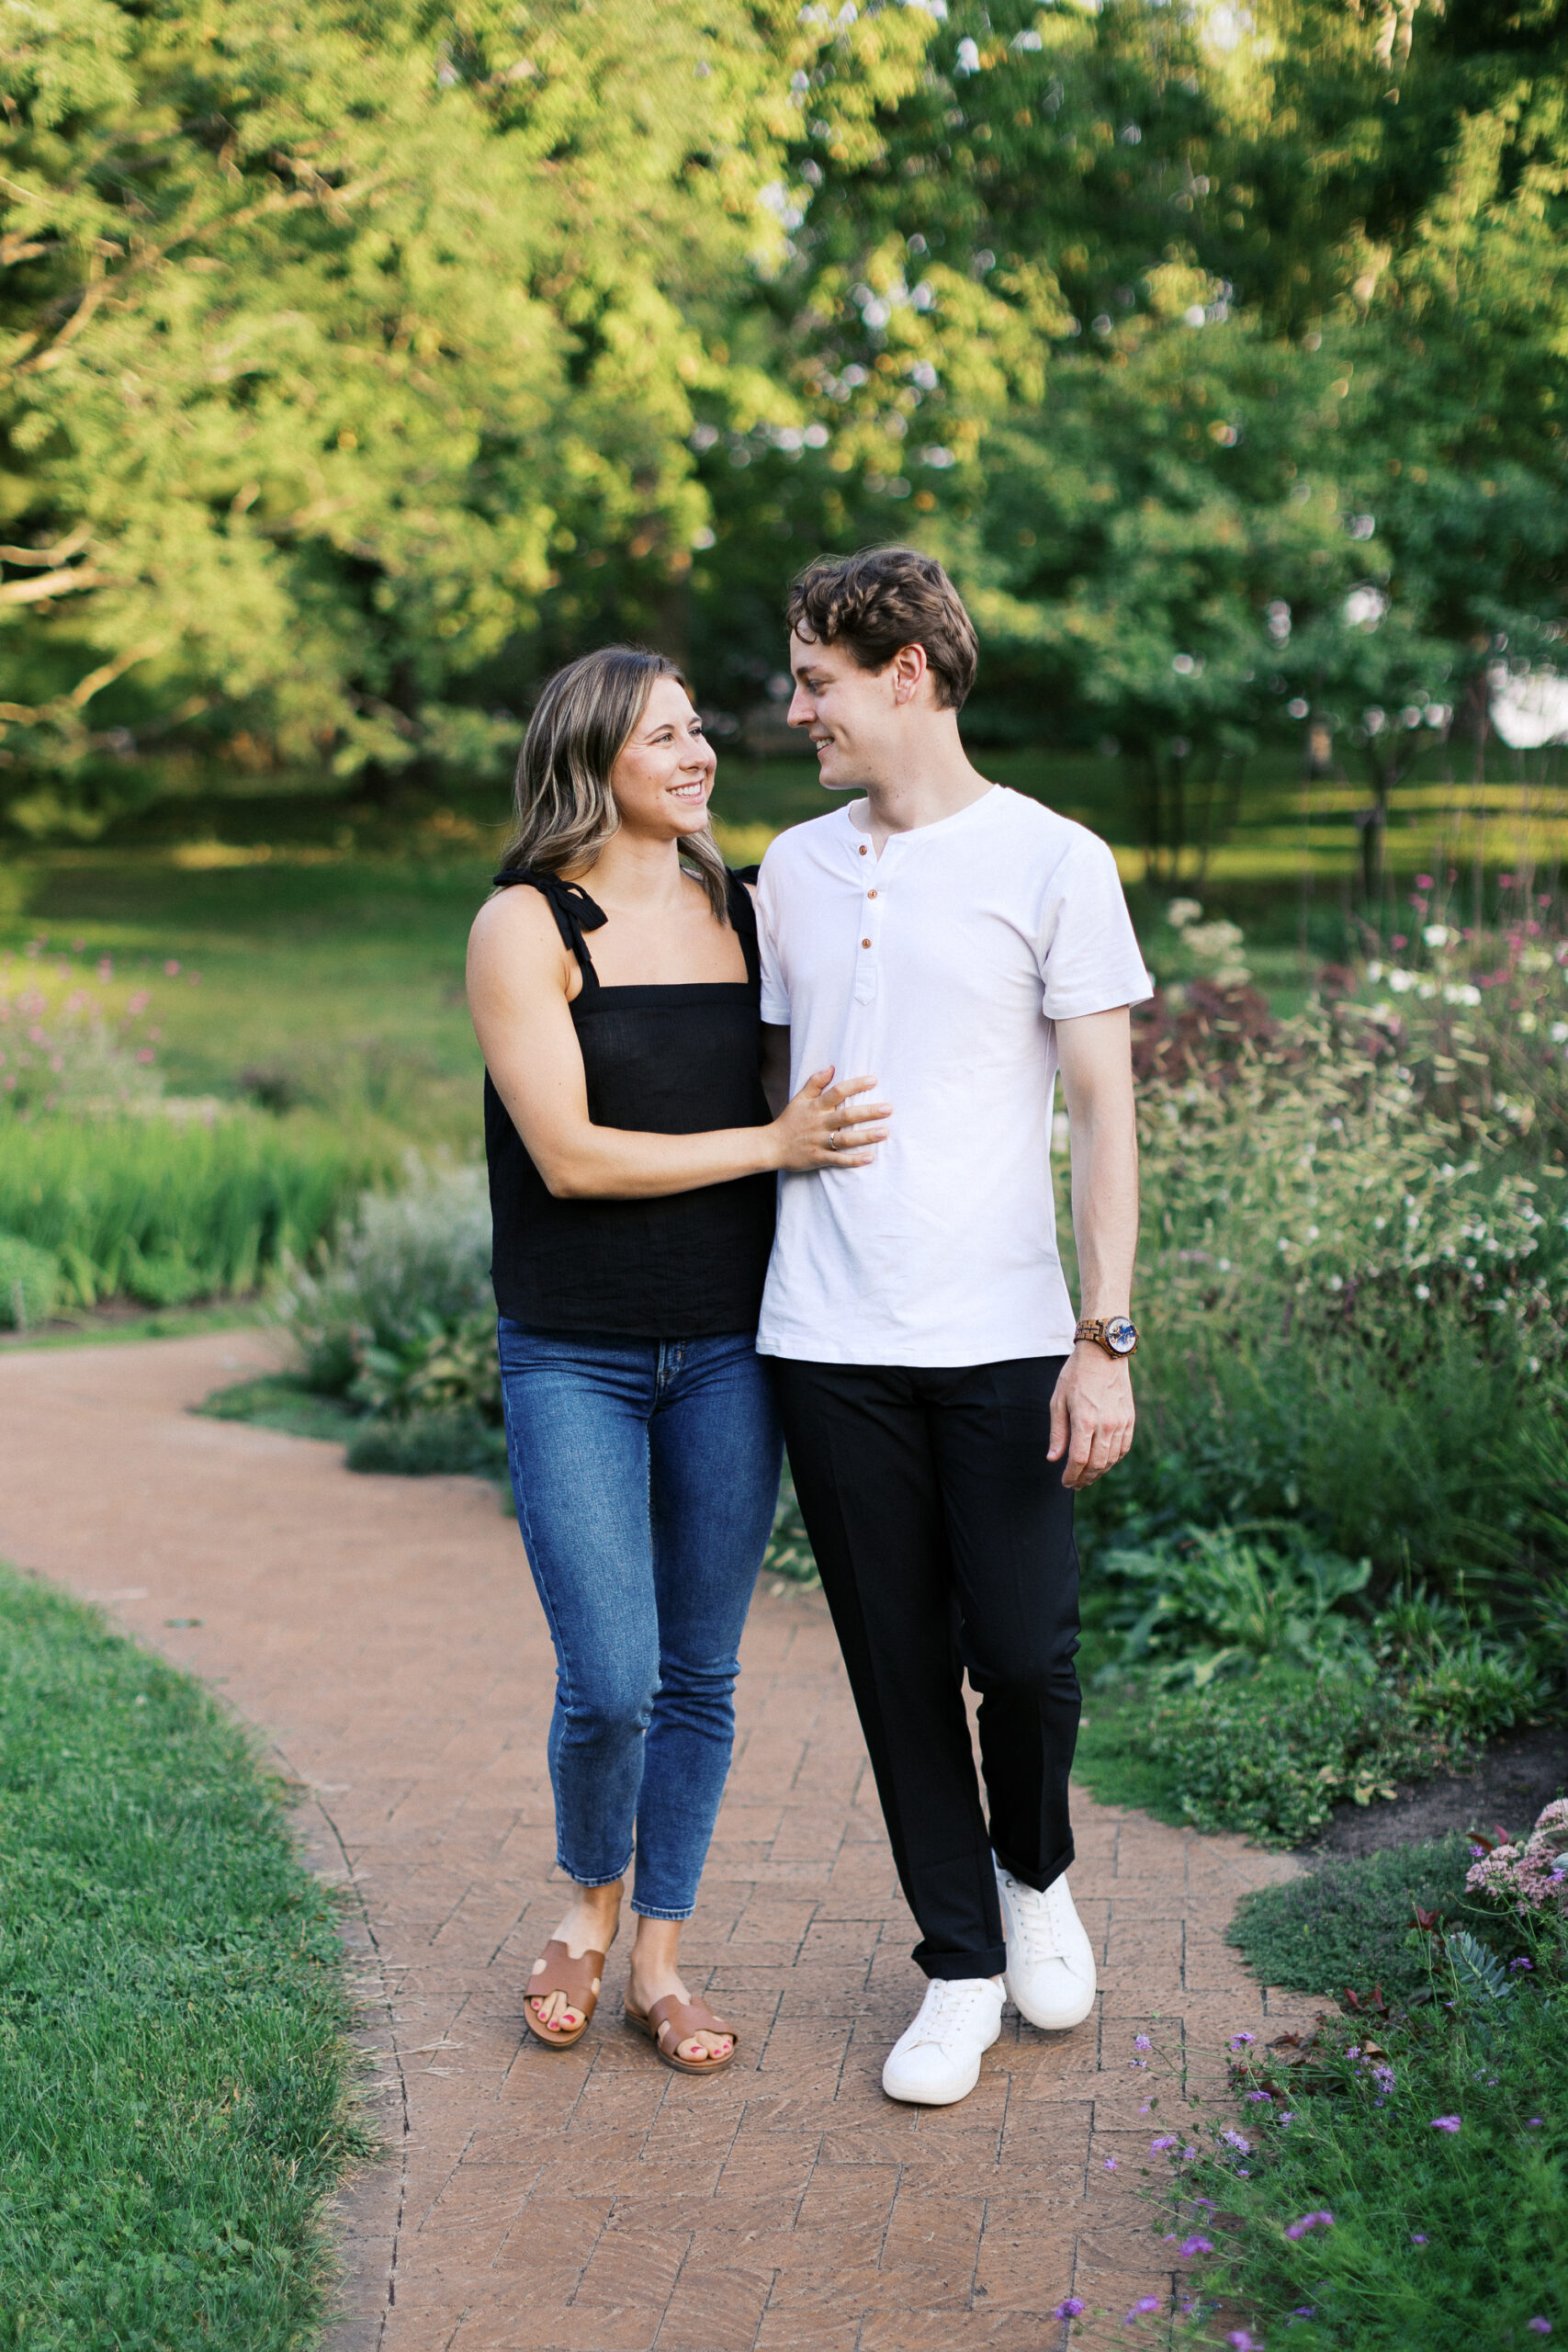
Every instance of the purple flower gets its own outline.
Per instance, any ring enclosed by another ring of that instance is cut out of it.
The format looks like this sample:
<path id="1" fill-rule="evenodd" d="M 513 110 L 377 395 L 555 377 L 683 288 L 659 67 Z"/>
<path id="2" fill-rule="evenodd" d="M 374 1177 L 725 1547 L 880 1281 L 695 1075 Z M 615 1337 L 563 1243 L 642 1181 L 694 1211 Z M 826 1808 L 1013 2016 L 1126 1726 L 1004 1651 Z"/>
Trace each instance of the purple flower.
<path id="1" fill-rule="evenodd" d="M 1520 1957 L 1510 1962 L 1511 1970 L 1515 1972 L 1524 1971 L 1528 1972 L 1533 1970 L 1533 1962 L 1527 1957 Z"/>
<path id="2" fill-rule="evenodd" d="M 1291 2241 L 1298 2241 L 1315 2227 L 1334 2227 L 1334 2215 L 1325 2209 L 1310 2211 L 1287 2227 L 1285 2234 Z"/>
<path id="3" fill-rule="evenodd" d="M 1232 2037 L 1229 2045 L 1233 2051 L 1254 2045 L 1257 2038 L 1249 2032 L 1242 2031 Z"/>
<path id="4" fill-rule="evenodd" d="M 1531 2129 L 1541 2128 L 1543 2123 L 1543 2119 L 1539 2117 L 1529 2119 L 1527 2127 Z"/>
<path id="5" fill-rule="evenodd" d="M 1213 2211 L 1217 2210 L 1213 2200 L 1200 2196 L 1192 2198 L 1190 2201 L 1197 2208 L 1210 2211 Z"/>
<path id="6" fill-rule="evenodd" d="M 1142 2315 L 1156 2312 L 1161 2309 L 1161 2300 L 1150 2294 L 1138 2299 L 1127 2313 L 1123 2324 L 1132 2324 Z"/>
<path id="7" fill-rule="evenodd" d="M 1164 2152 L 1176 2145 L 1175 2135 L 1160 2135 L 1152 2140 L 1150 2145 L 1151 2155 Z"/>
<path id="8" fill-rule="evenodd" d="M 1456 2134 L 1461 2128 L 1461 2119 L 1456 2115 L 1446 2115 L 1431 2120 L 1430 2128 Z"/>
<path id="9" fill-rule="evenodd" d="M 1425 2245 L 1428 2241 L 1427 2233 L 1410 2233 L 1410 2242 L 1416 2245 Z"/>
<path id="10" fill-rule="evenodd" d="M 1273 2094 L 1264 2089 L 1258 2089 L 1247 2093 L 1246 2097 L 1248 2103 L 1271 2103 Z"/>
<path id="11" fill-rule="evenodd" d="M 1549 2319 L 1538 2315 L 1530 2319 L 1527 2324 L 1528 2331 L 1541 2335 L 1552 2334 L 1552 2324 Z"/>
<path id="12" fill-rule="evenodd" d="M 1282 2125 L 1290 2125 L 1295 2119 L 1294 2111 L 1287 2110 L 1282 2110 L 1278 2113 L 1277 2120 Z"/>
<path id="13" fill-rule="evenodd" d="M 1102 2168 L 1109 2172 L 1114 2172 L 1118 2167 L 1119 2161 L 1114 2155 L 1105 2158 Z"/>
<path id="14" fill-rule="evenodd" d="M 1139 2115 L 1145 2115 L 1152 2111 L 1153 2101 L 1146 2101 L 1138 2110 Z"/>
<path id="15" fill-rule="evenodd" d="M 1238 2329 L 1228 2334 L 1225 2341 L 1234 2352 L 1264 2352 L 1261 2345 L 1246 2329 Z"/>
<path id="16" fill-rule="evenodd" d="M 1226 2129 L 1220 2136 L 1224 2143 L 1229 2146 L 1240 2154 L 1249 2154 L 1251 2151 L 1249 2143 L 1241 2133 L 1232 2129 Z"/>
<path id="17" fill-rule="evenodd" d="M 1194 2146 L 1184 2146 L 1180 2153 L 1184 2161 L 1191 2161 L 1196 2159 L 1200 2151 Z"/>
<path id="18" fill-rule="evenodd" d="M 1140 2052 L 1149 2052 L 1152 2048 L 1151 2038 L 1145 2034 L 1137 2034 L 1134 2040 L 1134 2047 Z"/>
<path id="19" fill-rule="evenodd" d="M 1192 2234 L 1182 2242 L 1179 2250 L 1183 2257 L 1191 2258 L 1201 2254 L 1212 2253 L 1214 2249 L 1212 2240 L 1199 2234 Z"/>
<path id="20" fill-rule="evenodd" d="M 1075 2296 L 1068 2296 L 1056 2308 L 1055 2316 L 1064 2320 L 1073 2318 L 1081 2314 L 1086 2307 L 1084 2300 Z"/>

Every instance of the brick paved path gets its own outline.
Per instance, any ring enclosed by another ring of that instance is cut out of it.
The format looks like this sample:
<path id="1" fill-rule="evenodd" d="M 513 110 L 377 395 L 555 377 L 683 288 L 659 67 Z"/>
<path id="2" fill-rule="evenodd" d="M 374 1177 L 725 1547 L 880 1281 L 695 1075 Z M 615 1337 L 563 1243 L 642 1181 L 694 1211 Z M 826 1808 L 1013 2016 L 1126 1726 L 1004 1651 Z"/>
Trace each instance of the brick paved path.
<path id="1" fill-rule="evenodd" d="M 1229 2032 L 1303 2014 L 1259 1993 L 1220 1939 L 1235 1895 L 1291 1864 L 1078 1800 L 1075 1896 L 1100 1954 L 1100 2009 L 1081 2030 L 1052 2040 L 1010 2018 L 974 2096 L 952 2110 L 901 2109 L 880 2094 L 879 2066 L 922 1991 L 860 1739 L 823 1602 L 795 1591 L 760 1593 L 744 1645 L 738 1756 L 685 1957 L 687 1973 L 741 2030 L 741 2057 L 709 2084 L 667 2072 L 622 2021 L 616 1951 L 595 2026 L 572 2053 L 544 2051 L 522 2036 L 519 1990 L 560 1908 L 543 1749 L 551 1688 L 550 1649 L 513 1526 L 478 1482 L 354 1477 L 331 1446 L 189 1417 L 185 1407 L 269 1360 L 265 1335 L 0 1356 L 0 1554 L 105 1601 L 135 1634 L 216 1682 L 313 1794 L 307 1823 L 316 1860 L 355 1885 L 363 1909 L 349 1929 L 391 2154 L 344 2199 L 345 2320 L 329 2341 L 344 2352 L 1047 2352 L 1065 2337 L 1053 2308 L 1071 2292 L 1090 2305 L 1089 2342 L 1151 2340 L 1122 2324 L 1136 2296 L 1170 2297 L 1177 2278 L 1136 2192 L 1151 2076 L 1129 2071 L 1132 2035 L 1146 2026 L 1174 2054 L 1185 2038 L 1206 2072 Z"/>

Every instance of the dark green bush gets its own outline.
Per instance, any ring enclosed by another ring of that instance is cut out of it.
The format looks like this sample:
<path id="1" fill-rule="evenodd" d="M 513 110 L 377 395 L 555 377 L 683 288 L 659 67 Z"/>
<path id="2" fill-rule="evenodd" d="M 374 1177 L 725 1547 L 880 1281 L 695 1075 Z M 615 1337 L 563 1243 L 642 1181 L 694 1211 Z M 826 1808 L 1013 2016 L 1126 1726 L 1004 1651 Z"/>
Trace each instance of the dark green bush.
<path id="1" fill-rule="evenodd" d="M 1365 1995 L 1380 1986 L 1390 2001 L 1410 2002 L 1426 1988 L 1428 1971 L 1425 1940 L 1415 1929 L 1413 1904 L 1447 1920 L 1475 1911 L 1466 1901 L 1465 1876 L 1472 1860 L 1469 1840 L 1457 1834 L 1367 1857 L 1327 1860 L 1295 1880 L 1244 1894 L 1227 1930 L 1227 1941 L 1239 1949 L 1251 1971 L 1265 1984 L 1311 1995 L 1340 1996 L 1347 1987 Z"/>
<path id="2" fill-rule="evenodd" d="M 353 1426 L 344 1457 L 351 1470 L 404 1476 L 469 1475 L 491 1477 L 506 1476 L 507 1452 L 505 1435 L 471 1412 L 457 1409 L 412 1415 L 402 1419 L 367 1419 Z"/>

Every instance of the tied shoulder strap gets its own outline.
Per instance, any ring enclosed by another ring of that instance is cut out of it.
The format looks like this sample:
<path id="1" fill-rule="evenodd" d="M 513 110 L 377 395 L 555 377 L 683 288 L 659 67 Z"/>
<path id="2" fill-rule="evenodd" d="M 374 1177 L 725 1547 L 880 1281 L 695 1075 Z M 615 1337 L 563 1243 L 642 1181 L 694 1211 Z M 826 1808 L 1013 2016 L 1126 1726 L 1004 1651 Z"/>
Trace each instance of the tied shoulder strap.
<path id="1" fill-rule="evenodd" d="M 576 956 L 586 990 L 599 987 L 598 978 L 583 934 L 604 925 L 608 919 L 581 886 L 554 874 L 528 867 L 496 874 L 492 878 L 495 888 L 527 886 L 538 889 L 549 904 L 564 945 Z"/>

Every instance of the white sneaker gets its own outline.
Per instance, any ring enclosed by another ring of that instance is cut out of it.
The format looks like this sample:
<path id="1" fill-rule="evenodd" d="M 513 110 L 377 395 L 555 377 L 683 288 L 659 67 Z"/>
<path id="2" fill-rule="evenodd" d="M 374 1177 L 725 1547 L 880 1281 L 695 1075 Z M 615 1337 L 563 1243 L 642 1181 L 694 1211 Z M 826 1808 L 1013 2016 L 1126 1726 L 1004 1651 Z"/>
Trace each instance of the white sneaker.
<path id="1" fill-rule="evenodd" d="M 1061 2030 L 1078 2025 L 1090 2014 L 1097 1992 L 1096 1968 L 1090 1941 L 1077 1914 L 1064 1873 L 1043 1893 L 1020 1881 L 998 1863 L 996 1869 L 1007 1948 L 1006 1990 L 1023 2017 L 1040 2029 Z"/>
<path id="2" fill-rule="evenodd" d="M 905 2102 L 937 2106 L 956 2103 L 974 2089 L 979 2078 L 982 2056 L 998 2039 L 1005 1996 L 1001 1982 L 993 1977 L 931 1980 L 919 2014 L 890 2052 L 882 2074 L 882 2086 L 888 2097 Z"/>

